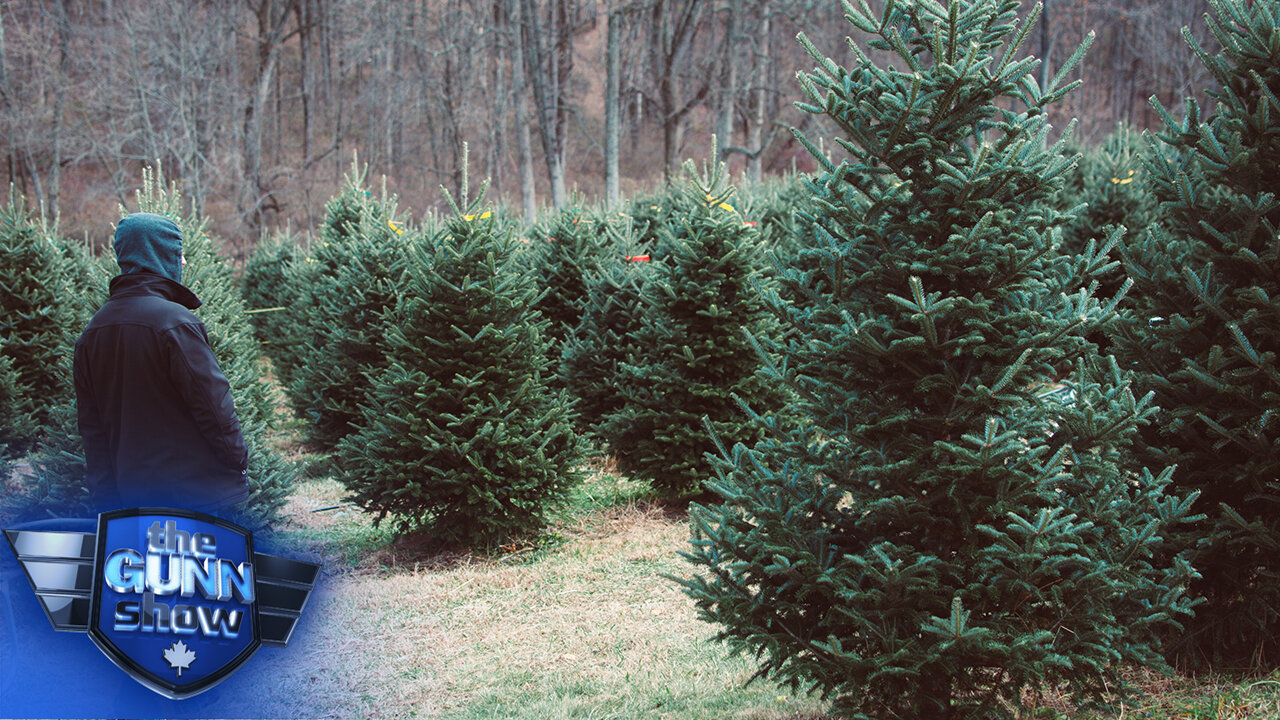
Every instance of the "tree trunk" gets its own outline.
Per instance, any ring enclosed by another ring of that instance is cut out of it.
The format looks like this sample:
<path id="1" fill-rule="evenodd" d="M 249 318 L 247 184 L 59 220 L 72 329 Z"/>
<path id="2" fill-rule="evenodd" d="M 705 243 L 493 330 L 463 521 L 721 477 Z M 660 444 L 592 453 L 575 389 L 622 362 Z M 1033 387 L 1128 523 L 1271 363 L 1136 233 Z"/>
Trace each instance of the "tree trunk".
<path id="1" fill-rule="evenodd" d="M 771 59 L 772 41 L 770 35 L 771 24 L 770 18 L 766 13 L 761 22 L 762 51 L 757 57 L 753 74 L 755 81 L 755 86 L 752 90 L 753 101 L 752 114 L 748 124 L 747 143 L 752 152 L 747 158 L 747 177 L 753 183 L 761 183 L 763 176 L 763 158 L 765 146 L 764 131 L 767 120 L 766 105 L 768 101 L 767 88 L 770 87 L 768 75 L 772 65 Z"/>
<path id="2" fill-rule="evenodd" d="M 4 13 L 0 11 L 0 120 L 7 125 L 9 119 L 10 99 L 12 92 L 9 86 L 8 73 L 8 62 L 4 30 Z M 5 145 L 8 180 L 10 185 L 14 184 L 16 179 L 14 149 L 11 138 Z"/>
<path id="3" fill-rule="evenodd" d="M 1042 8 L 1040 23 L 1040 47 L 1039 52 L 1041 61 L 1039 82 L 1041 89 L 1045 88 L 1053 76 L 1051 70 L 1051 59 L 1053 48 L 1053 39 L 1050 27 L 1052 0 L 1041 0 Z"/>
<path id="4" fill-rule="evenodd" d="M 622 18 L 621 11 L 615 6 L 610 6 L 607 17 L 605 105 L 605 200 L 607 208 L 617 208 L 620 204 L 620 179 L 619 162 L 620 118 L 621 30 Z"/>
<path id="5" fill-rule="evenodd" d="M 553 0 L 555 5 L 549 15 L 551 27 L 545 32 L 552 42 L 552 47 L 546 47 L 537 8 L 533 0 L 522 0 L 522 28 L 525 32 L 524 51 L 527 78 L 532 86 L 543 150 L 554 207 L 563 208 L 566 201 L 564 170 L 564 144 L 565 110 L 564 85 L 572 63 L 571 30 L 566 27 L 565 0 Z"/>
<path id="6" fill-rule="evenodd" d="M 522 23 L 517 21 L 514 34 L 514 56 L 512 60 L 512 78 L 513 86 L 512 95 L 514 103 L 521 197 L 524 217 L 527 223 L 535 222 L 537 209 L 536 188 L 531 134 L 527 109 L 528 84 L 524 66 L 524 47 Z M 520 17 L 522 12 L 517 2 L 512 12 L 513 17 Z"/>
<path id="7" fill-rule="evenodd" d="M 299 40 L 299 99 L 301 106 L 302 124 L 303 162 L 304 166 L 312 157 L 314 132 L 312 100 L 313 68 L 314 61 L 311 55 L 313 39 L 311 34 L 313 19 L 311 15 L 312 7 L 310 0 L 305 0 L 294 7 L 300 35 Z"/>
<path id="8" fill-rule="evenodd" d="M 725 25 L 724 45 L 722 49 L 720 76 L 724 83 L 718 88 L 719 102 L 715 126 L 715 134 L 717 138 L 718 156 L 715 160 L 721 162 L 728 162 L 729 148 L 733 143 L 733 124 L 736 106 L 738 89 L 738 59 L 736 51 L 740 44 L 739 29 L 741 22 L 742 0 L 731 0 L 727 9 L 728 15 Z"/>
<path id="9" fill-rule="evenodd" d="M 58 6 L 56 13 L 59 61 L 57 78 L 61 87 L 54 89 L 54 99 L 51 122 L 51 155 L 48 188 L 48 206 L 41 211 L 57 217 L 60 206 L 60 176 L 63 157 L 62 153 L 63 139 L 62 134 L 65 94 L 60 88 L 69 86 L 70 44 L 71 32 L 69 14 L 69 5 L 71 0 L 64 0 Z"/>
<path id="10" fill-rule="evenodd" d="M 265 224 L 265 214 L 268 209 L 279 209 L 264 175 L 262 166 L 263 130 L 263 114 L 269 100 L 285 28 L 293 11 L 293 0 L 287 0 L 283 6 L 277 6 L 276 0 L 262 0 L 256 8 L 258 31 L 258 60 L 253 91 L 244 112 L 242 152 L 243 174 L 241 213 L 247 236 L 257 238 Z"/>
<path id="11" fill-rule="evenodd" d="M 268 100 L 279 51 L 273 46 L 264 62 L 259 66 L 253 95 L 245 109 L 243 149 L 244 194 L 241 211 L 249 236 L 256 236 L 264 225 L 265 208 L 269 194 L 267 183 L 263 177 L 261 153 L 262 149 L 262 111 Z"/>
<path id="12" fill-rule="evenodd" d="M 650 35 L 651 71 L 657 74 L 657 102 L 661 117 L 664 162 L 663 169 L 664 181 L 669 183 L 678 165 L 685 117 L 696 107 L 704 101 L 710 90 L 709 69 L 701 73 L 703 81 L 682 106 L 676 75 L 681 73 L 686 56 L 696 34 L 704 4 L 703 0 L 690 0 L 679 7 L 670 9 L 675 15 L 674 21 L 668 17 L 668 4 L 666 0 L 657 0 L 652 7 Z"/>

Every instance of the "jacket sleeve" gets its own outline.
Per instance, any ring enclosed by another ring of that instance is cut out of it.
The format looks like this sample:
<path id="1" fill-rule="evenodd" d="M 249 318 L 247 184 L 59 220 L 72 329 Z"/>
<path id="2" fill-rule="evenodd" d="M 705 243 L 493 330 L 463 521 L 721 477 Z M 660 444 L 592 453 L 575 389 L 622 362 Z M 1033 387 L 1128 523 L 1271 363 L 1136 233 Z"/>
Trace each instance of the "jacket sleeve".
<path id="1" fill-rule="evenodd" d="M 86 485 L 95 503 L 106 506 L 113 503 L 117 492 L 113 458 L 110 454 L 107 430 L 101 418 L 101 414 L 92 389 L 84 347 L 77 343 L 74 350 L 73 371 L 78 427 L 84 446 L 86 470 Z"/>
<path id="2" fill-rule="evenodd" d="M 214 357 L 204 326 L 198 323 L 186 323 L 169 330 L 170 371 L 200 431 L 213 450 L 216 457 L 225 465 L 243 471 L 247 470 L 247 452 L 228 382 Z"/>

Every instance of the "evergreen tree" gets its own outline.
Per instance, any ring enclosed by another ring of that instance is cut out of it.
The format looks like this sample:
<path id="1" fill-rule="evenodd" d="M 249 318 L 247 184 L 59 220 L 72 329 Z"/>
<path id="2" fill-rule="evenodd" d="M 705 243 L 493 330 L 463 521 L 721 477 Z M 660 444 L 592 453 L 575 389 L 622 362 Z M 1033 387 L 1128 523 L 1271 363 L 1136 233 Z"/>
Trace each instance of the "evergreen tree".
<path id="1" fill-rule="evenodd" d="M 1156 221 L 1155 200 L 1141 162 L 1142 152 L 1138 136 L 1129 126 L 1120 125 L 1116 131 L 1095 147 L 1085 150 L 1068 184 L 1073 185 L 1061 194 L 1068 199 L 1066 210 L 1075 211 L 1075 218 L 1064 225 L 1062 246 L 1064 253 L 1077 254 L 1084 252 L 1090 240 L 1117 227 L 1126 227 L 1130 237 L 1143 233 Z M 1115 290 L 1122 282 L 1113 280 Z"/>
<path id="2" fill-rule="evenodd" d="M 0 421 L 0 432 L 8 433 L 10 428 L 39 428 L 35 443 L 25 448 L 29 471 L 21 484 L 0 501 L 8 514 L 16 518 L 42 518 L 51 516 L 84 516 L 90 513 L 89 493 L 84 481 L 84 462 L 77 420 L 71 368 L 74 343 L 91 315 L 107 298 L 108 263 L 91 257 L 82 244 L 66 241 L 42 223 L 29 219 L 26 228 L 36 227 L 62 257 L 60 261 L 45 245 L 45 251 L 21 260 L 14 258 L 15 263 L 27 263 L 28 280 L 42 268 L 45 274 L 38 285 L 26 285 L 24 295 L 29 298 L 43 296 L 46 304 L 39 342 L 56 355 L 56 371 L 50 374 L 55 387 L 42 403 L 29 386 L 21 385 L 16 373 L 0 381 L 0 385 L 10 385 L 14 391 L 0 391 Z M 9 403 L 5 397 L 16 400 L 16 404 Z M 0 367 L 0 377 L 7 373 Z"/>
<path id="3" fill-rule="evenodd" d="M 1162 411 L 1158 422 L 1146 429 L 1139 449 L 1144 463 L 1177 465 L 1177 485 L 1202 494 L 1201 507 L 1208 516 L 1185 541 L 1198 545 L 1194 563 L 1201 576 L 1191 590 L 1205 599 L 1172 650 L 1179 662 L 1228 669 L 1278 667 L 1280 658 L 1273 641 L 1280 632 L 1280 424 L 1280 375 L 1277 363 L 1280 340 L 1280 149 L 1276 139 L 1280 131 L 1280 1 L 1213 0 L 1209 26 L 1222 50 L 1211 56 L 1184 30 L 1185 38 L 1216 82 L 1214 112 L 1203 118 L 1197 102 L 1189 99 L 1180 124 L 1158 104 L 1165 125 L 1146 162 L 1167 230 L 1157 227 L 1132 249 L 1126 268 L 1136 282 L 1131 311 L 1117 339 L 1118 353 L 1138 371 L 1142 383 L 1154 390 Z"/>
<path id="4" fill-rule="evenodd" d="M 371 376 L 372 388 L 355 430 L 337 445 L 344 480 L 352 500 L 381 520 L 390 516 L 400 531 L 423 528 L 442 540 L 488 547 L 509 537 L 535 531 L 543 525 L 548 504 L 564 492 L 575 477 L 577 446 L 566 396 L 549 388 L 545 322 L 532 306 L 538 294 L 535 277 L 515 266 L 512 234 L 496 235 L 492 218 L 479 211 L 479 200 L 458 213 L 427 247 L 417 243 L 407 248 L 402 297 L 387 319 L 385 368 Z"/>
<path id="5" fill-rule="evenodd" d="M 30 407 L 18 374 L 13 368 L 14 360 L 3 352 L 5 341 L 0 336 L 0 461 L 21 456 L 25 454 L 22 450 L 27 438 L 40 424 L 36 418 L 34 408 Z M 9 477 L 6 472 L 0 479 Z"/>
<path id="6" fill-rule="evenodd" d="M 699 491 L 712 470 L 704 456 L 715 450 L 714 436 L 727 443 L 753 442 L 759 438 L 759 430 L 742 411 L 738 401 L 746 401 L 761 411 L 778 409 L 784 398 L 758 372 L 761 362 L 743 332 L 771 336 L 776 325 L 767 315 L 753 284 L 759 281 L 762 259 L 758 232 L 745 224 L 729 202 L 733 192 L 724 182 L 722 165 L 698 177 L 691 161 L 685 168 L 691 177 L 685 205 L 691 209 L 677 230 L 669 225 L 659 245 L 666 259 L 644 288 L 640 304 L 642 314 L 630 358 L 621 365 L 617 384 L 624 404 L 605 418 L 603 434 L 623 470 L 650 481 L 662 494 L 675 495 Z"/>
<path id="7" fill-rule="evenodd" d="M 787 271 L 805 272 L 815 270 L 818 262 L 814 254 L 801 252 L 805 249 L 822 244 L 822 239 L 815 236 L 812 225 L 806 218 L 812 217 L 812 199 L 815 193 L 814 178 L 803 175 L 797 175 L 783 180 L 766 183 L 752 189 L 752 195 L 742 203 L 744 215 L 760 232 L 762 245 L 767 249 L 768 263 L 764 274 L 775 281 Z M 787 300 L 795 302 L 802 298 L 790 296 L 791 286 L 778 285 Z"/>
<path id="8" fill-rule="evenodd" d="M 650 251 L 661 235 L 661 229 L 673 223 L 679 224 L 679 219 L 689 208 L 683 206 L 683 193 L 673 192 L 673 187 L 667 187 L 664 192 L 637 196 L 627 203 L 625 216 L 631 220 L 635 241 L 642 250 Z"/>
<path id="9" fill-rule="evenodd" d="M 1163 496 L 1170 473 L 1135 472 L 1126 461 L 1138 422 L 1151 415 L 1149 400 L 1133 397 L 1120 370 L 1099 361 L 1079 334 L 1107 315 L 1095 299 L 1073 289 L 1108 264 L 1098 253 L 1072 262 L 1052 252 L 1063 217 L 1048 203 L 1073 160 L 1047 141 L 1045 110 L 1075 85 L 1061 85 L 1085 49 L 1078 50 L 1045 88 L 1035 83 L 1033 58 L 1014 60 L 1036 17 L 1018 23 L 1019 0 L 901 1 L 874 15 L 867 2 L 847 3 L 848 18 L 895 67 L 878 66 L 861 44 L 851 42 L 852 68 L 845 69 L 801 39 L 820 65 L 802 78 L 809 112 L 827 115 L 841 129 L 848 158 L 837 165 L 809 146 L 824 170 L 815 199 L 813 271 L 786 275 L 795 304 L 767 291 L 766 302 L 791 330 L 784 344 L 762 342 L 782 356 L 768 374 L 795 391 L 804 424 L 792 431 L 762 417 L 768 435 L 756 446 L 737 445 L 722 458 L 718 505 L 693 507 L 695 538 L 687 557 L 704 571 L 684 581 L 703 618 L 721 625 L 721 639 L 761 659 L 761 674 L 837 698 L 837 711 L 856 718 L 984 718 L 1012 716 L 1026 693 L 1054 686 L 1088 698 L 1117 688 L 1121 664 L 1160 662 L 1155 633 L 1188 609 L 1183 590 L 1192 571 L 1183 558 L 1169 559 L 1164 533 L 1188 514 L 1189 502 Z M 1066 404 L 1043 395 L 1061 381 L 1076 399 Z"/>
<path id="10" fill-rule="evenodd" d="M 597 267 L 603 250 L 600 236 L 601 220 L 582 208 L 572 208 L 558 213 L 544 226 L 534 228 L 533 236 L 535 263 L 543 291 L 535 306 L 548 321 L 549 356 L 553 367 L 558 364 L 564 340 L 580 322 L 585 308 L 588 293 L 587 276 Z"/>
<path id="11" fill-rule="evenodd" d="M 384 192 L 377 198 L 365 186 L 365 172 L 354 164 L 341 191 L 326 206 L 326 215 L 310 254 L 302 263 L 295 263 L 291 281 L 300 293 L 292 310 L 302 333 L 297 344 L 297 367 L 285 372 L 291 377 L 290 396 L 301 416 L 309 420 L 309 441 L 321 449 L 333 449 L 359 419 L 360 408 L 370 387 L 370 377 L 385 367 L 384 329 L 380 318 L 395 303 L 397 275 L 394 269 L 412 236 L 398 217 L 395 200 Z"/>
<path id="12" fill-rule="evenodd" d="M 748 185 L 739 190 L 738 208 L 746 224 L 755 228 L 761 234 L 762 244 L 771 252 L 786 258 L 792 256 L 808 226 L 803 217 L 813 214 L 810 208 L 812 193 L 807 177 L 802 175 L 789 175 L 753 185 Z"/>
<path id="13" fill-rule="evenodd" d="M 300 288 L 291 279 L 291 267 L 305 256 L 292 232 L 284 231 L 261 241 L 248 259 L 241 280 L 241 291 L 256 334 L 264 352 L 270 359 L 277 378 L 282 386 L 289 387 L 294 381 L 301 363 L 299 348 L 300 329 L 296 325 Z"/>
<path id="14" fill-rule="evenodd" d="M 50 422 L 52 407 L 72 401 L 71 358 L 74 341 L 87 319 L 87 307 L 78 275 L 82 269 L 75 254 L 75 249 L 56 238 L 56 231 L 34 216 L 11 187 L 9 201 L 0 211 L 0 357 L 8 359 L 0 368 L 5 377 L 0 382 L 10 390 L 0 397 L 0 444 L 8 448 L 2 453 L 14 458 L 30 452 Z"/>
<path id="15" fill-rule="evenodd" d="M 640 298 L 644 283 L 655 268 L 649 255 L 640 251 L 629 218 L 620 218 L 605 224 L 606 240 L 596 268 L 585 275 L 586 291 L 581 320 L 565 339 L 558 368 L 560 381 L 574 400 L 578 429 L 596 437 L 606 416 L 621 409 L 625 402 L 622 390 L 621 364 L 639 350 L 637 336 L 644 313 Z"/>
<path id="16" fill-rule="evenodd" d="M 83 447 L 78 425 L 78 418 L 74 402 L 59 403 L 51 409 L 48 430 L 28 458 L 30 465 L 30 477 L 25 480 L 19 494 L 5 500 L 5 504 L 16 517 L 27 519 L 54 517 L 92 517 L 95 512 L 86 481 L 86 471 Z"/>

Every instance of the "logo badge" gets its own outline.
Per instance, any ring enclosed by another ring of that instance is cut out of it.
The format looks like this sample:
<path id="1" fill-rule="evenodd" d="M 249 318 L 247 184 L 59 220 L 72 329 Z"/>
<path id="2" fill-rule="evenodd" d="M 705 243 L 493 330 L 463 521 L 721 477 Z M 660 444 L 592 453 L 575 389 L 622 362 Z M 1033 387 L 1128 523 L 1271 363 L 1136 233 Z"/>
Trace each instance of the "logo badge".
<path id="1" fill-rule="evenodd" d="M 287 647 L 319 577 L 320 565 L 254 551 L 252 533 L 233 523 L 204 513 L 168 508 L 133 508 L 102 513 L 97 519 L 42 520 L 3 531 L 54 631 L 88 632 L 94 643 L 118 666 L 153 691 L 174 699 L 186 698 L 213 687 L 244 663 L 260 646 Z"/>
<path id="2" fill-rule="evenodd" d="M 177 699 L 194 695 L 220 682 L 256 652 L 261 641 L 255 590 L 255 573 L 252 537 L 248 531 L 222 519 L 196 512 L 140 508 L 108 512 L 99 515 L 92 600 L 88 627 L 90 637 L 111 660 L 141 683 L 166 696 Z"/>

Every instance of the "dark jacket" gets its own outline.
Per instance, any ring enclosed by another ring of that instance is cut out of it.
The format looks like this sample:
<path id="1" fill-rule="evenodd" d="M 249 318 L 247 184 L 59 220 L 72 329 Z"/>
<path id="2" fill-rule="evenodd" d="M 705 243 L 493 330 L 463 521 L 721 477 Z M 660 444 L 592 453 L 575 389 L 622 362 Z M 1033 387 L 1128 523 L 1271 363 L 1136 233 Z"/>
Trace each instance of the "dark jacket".
<path id="1" fill-rule="evenodd" d="M 189 289 L 167 277 L 143 270 L 115 277 L 110 284 L 110 298 L 97 312 L 75 345 L 74 370 L 79 426 L 84 441 L 89 487 L 98 505 L 121 507 L 156 505 L 202 510 L 220 509 L 248 498 L 247 453 L 227 380 L 212 353 L 204 325 L 189 311 L 201 303 Z"/>

